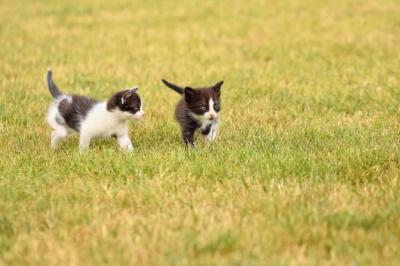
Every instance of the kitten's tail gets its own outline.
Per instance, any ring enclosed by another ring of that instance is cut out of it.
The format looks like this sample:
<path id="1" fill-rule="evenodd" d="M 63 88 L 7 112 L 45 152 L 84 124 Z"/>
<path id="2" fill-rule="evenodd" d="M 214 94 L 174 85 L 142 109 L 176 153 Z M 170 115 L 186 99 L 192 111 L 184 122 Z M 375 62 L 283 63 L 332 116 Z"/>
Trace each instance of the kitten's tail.
<path id="1" fill-rule="evenodd" d="M 180 94 L 183 94 L 184 93 L 184 89 L 181 87 L 177 85 L 171 83 L 164 79 L 162 79 L 162 82 L 168 87 L 172 89 Z"/>
<path id="2" fill-rule="evenodd" d="M 54 82 L 52 76 L 52 72 L 50 68 L 49 67 L 47 74 L 47 82 L 49 90 L 52 96 L 56 99 L 63 95 L 62 93 Z"/>

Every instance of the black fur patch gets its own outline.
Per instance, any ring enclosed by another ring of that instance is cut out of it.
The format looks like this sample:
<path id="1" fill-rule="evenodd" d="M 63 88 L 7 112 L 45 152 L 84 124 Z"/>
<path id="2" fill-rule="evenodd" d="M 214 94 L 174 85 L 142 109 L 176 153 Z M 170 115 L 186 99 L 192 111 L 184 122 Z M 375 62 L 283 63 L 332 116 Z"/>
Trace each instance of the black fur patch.
<path id="1" fill-rule="evenodd" d="M 209 124 L 206 128 L 202 129 L 201 130 L 201 134 L 204 135 L 208 135 L 210 133 L 212 124 Z"/>
<path id="2" fill-rule="evenodd" d="M 97 103 L 97 101 L 83 96 L 71 95 L 72 101 L 70 103 L 69 99 L 65 99 L 60 102 L 58 106 L 59 113 L 63 118 L 68 126 L 73 129 L 79 132 L 80 128 L 81 121 L 85 118 L 90 109 Z"/>

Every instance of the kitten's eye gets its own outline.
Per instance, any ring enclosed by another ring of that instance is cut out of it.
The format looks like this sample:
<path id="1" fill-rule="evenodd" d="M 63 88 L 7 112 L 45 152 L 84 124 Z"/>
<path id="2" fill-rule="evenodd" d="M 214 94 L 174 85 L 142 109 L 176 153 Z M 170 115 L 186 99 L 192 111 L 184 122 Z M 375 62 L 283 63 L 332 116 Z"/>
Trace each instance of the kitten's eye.
<path id="1" fill-rule="evenodd" d="M 214 104 L 214 106 L 213 106 L 215 111 L 219 111 L 220 109 L 220 104 Z"/>
<path id="2" fill-rule="evenodd" d="M 200 107 L 200 110 L 203 112 L 205 112 L 209 109 L 205 106 L 201 106 L 203 107 Z"/>
<path id="3" fill-rule="evenodd" d="M 135 113 L 139 111 L 141 109 L 137 108 L 132 108 L 130 112 L 134 114 Z"/>

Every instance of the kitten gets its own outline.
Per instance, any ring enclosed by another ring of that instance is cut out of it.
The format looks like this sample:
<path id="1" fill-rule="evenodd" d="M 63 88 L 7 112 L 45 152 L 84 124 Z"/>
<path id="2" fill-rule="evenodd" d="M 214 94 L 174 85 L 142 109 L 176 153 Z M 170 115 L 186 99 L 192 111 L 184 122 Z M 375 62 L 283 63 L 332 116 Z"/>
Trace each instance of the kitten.
<path id="1" fill-rule="evenodd" d="M 217 134 L 220 108 L 220 92 L 223 81 L 221 81 L 210 87 L 206 87 L 194 89 L 190 87 L 183 88 L 179 86 L 162 79 L 162 81 L 166 86 L 183 95 L 181 99 L 178 103 L 175 110 L 175 115 L 176 119 L 180 125 L 183 140 L 186 145 L 194 145 L 194 134 L 196 130 L 200 130 L 201 134 L 210 142 L 215 140 Z"/>
<path id="2" fill-rule="evenodd" d="M 52 71 L 49 69 L 47 73 L 47 82 L 49 90 L 55 100 L 50 106 L 48 111 L 47 120 L 50 126 L 53 130 L 51 136 L 51 147 L 54 148 L 65 138 L 72 132 L 78 132 L 80 136 L 79 145 L 80 150 L 83 151 L 89 147 L 91 139 L 95 137 L 113 137 L 117 138 L 118 143 L 121 148 L 126 151 L 133 151 L 133 146 L 129 136 L 128 125 L 128 121 L 132 119 L 141 119 L 144 115 L 140 98 L 137 92 L 138 88 L 120 91 L 116 93 L 106 101 L 97 101 L 84 96 L 72 95 L 63 94 L 54 82 L 52 78 Z"/>

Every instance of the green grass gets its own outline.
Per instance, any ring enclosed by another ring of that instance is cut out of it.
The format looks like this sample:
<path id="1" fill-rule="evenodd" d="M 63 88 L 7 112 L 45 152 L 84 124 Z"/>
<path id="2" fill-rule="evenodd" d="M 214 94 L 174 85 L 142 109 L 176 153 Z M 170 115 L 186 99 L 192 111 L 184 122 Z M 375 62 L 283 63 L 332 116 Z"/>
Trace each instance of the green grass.
<path id="1" fill-rule="evenodd" d="M 396 0 L 372 1 L 351 0 L 259 1 L 73 1 L 2 1 L 0 12 L 0 265 L 366 265 L 400 265 L 400 160 L 399 156 L 400 110 L 400 3 Z M 126 154 L 119 151 L 114 140 L 96 140 L 86 154 L 79 154 L 77 136 L 71 137 L 55 152 L 49 149 L 50 130 L 45 121 L 46 110 L 51 98 L 43 80 L 48 66 L 52 67 L 55 79 L 62 90 L 104 99 L 119 89 L 137 84 L 145 104 L 146 119 L 141 123 L 131 125 L 131 136 L 135 144 L 135 153 Z M 218 140 L 212 147 L 199 141 L 198 149 L 186 151 L 181 142 L 178 127 L 173 118 L 173 110 L 179 96 L 163 86 L 159 78 L 165 78 L 183 85 L 208 85 L 222 79 L 222 123 Z"/>

